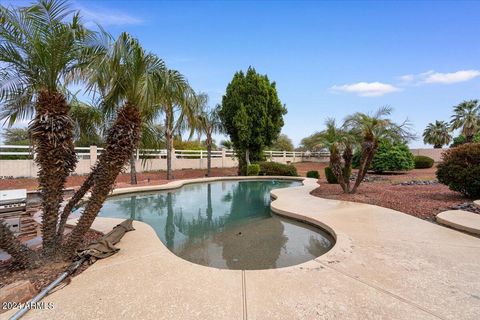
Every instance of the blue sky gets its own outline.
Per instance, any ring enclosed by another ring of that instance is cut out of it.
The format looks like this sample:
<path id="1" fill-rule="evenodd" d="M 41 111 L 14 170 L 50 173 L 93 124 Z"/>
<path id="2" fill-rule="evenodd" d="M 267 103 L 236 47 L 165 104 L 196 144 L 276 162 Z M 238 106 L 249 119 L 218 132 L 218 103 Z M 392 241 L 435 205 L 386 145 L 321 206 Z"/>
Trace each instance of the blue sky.
<path id="1" fill-rule="evenodd" d="M 386 104 L 394 108 L 393 118 L 398 121 L 410 118 L 419 137 L 428 122 L 450 119 L 453 106 L 466 99 L 480 98 L 480 2 L 423 2 L 338 1 L 334 2 L 242 1 L 213 1 L 177 2 L 155 1 L 77 1 L 73 4 L 83 12 L 84 20 L 98 22 L 114 35 L 126 31 L 137 37 L 146 48 L 162 57 L 170 67 L 180 70 L 188 79 L 195 90 L 209 93 L 211 105 L 218 103 L 235 71 L 244 70 L 250 65 L 276 82 L 280 98 L 288 109 L 283 130 L 297 145 L 303 137 L 323 128 L 324 121 L 328 116 L 342 120 L 346 115 L 357 111 L 368 112 Z M 420 139 L 411 143 L 415 148 L 424 145 Z M 3 5 L 14 1 L 0 1 Z"/>

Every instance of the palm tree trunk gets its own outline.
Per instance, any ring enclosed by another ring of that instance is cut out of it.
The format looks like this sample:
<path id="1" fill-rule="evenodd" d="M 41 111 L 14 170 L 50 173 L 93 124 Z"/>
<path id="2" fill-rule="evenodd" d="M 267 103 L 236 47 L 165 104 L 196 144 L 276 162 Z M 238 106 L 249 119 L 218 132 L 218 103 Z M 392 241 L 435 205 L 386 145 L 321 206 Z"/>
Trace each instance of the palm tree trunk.
<path id="1" fill-rule="evenodd" d="M 171 116 L 167 111 L 165 121 L 166 134 L 165 135 L 166 140 L 167 160 L 167 180 L 169 180 L 173 179 L 172 165 L 172 161 L 173 139 L 173 131 L 171 127 Z"/>
<path id="2" fill-rule="evenodd" d="M 334 149 L 330 150 L 330 167 L 342 189 L 345 192 L 347 192 L 343 176 L 343 172 L 339 153 L 337 149 Z"/>
<path id="3" fill-rule="evenodd" d="M 131 154 L 130 161 L 130 172 L 131 184 L 137 184 L 136 163 L 135 165 L 136 158 L 135 153 L 135 152 Z"/>
<path id="4" fill-rule="evenodd" d="M 127 102 L 123 108 L 118 113 L 117 119 L 108 132 L 106 142 L 106 146 L 98 162 L 98 171 L 94 178 L 94 182 L 92 190 L 92 195 L 89 200 L 82 215 L 67 241 L 64 253 L 68 256 L 72 256 L 82 241 L 86 232 L 88 231 L 112 188 L 116 178 L 123 168 L 138 145 L 140 133 L 141 117 L 137 108 Z"/>
<path id="5" fill-rule="evenodd" d="M 210 177 L 211 175 L 211 161 L 212 143 L 211 136 L 207 136 L 207 176 Z"/>
<path id="6" fill-rule="evenodd" d="M 30 249 L 24 245 L 17 239 L 9 228 L 0 219 L 0 248 L 8 253 L 13 258 L 16 265 L 21 268 L 31 268 L 35 267 L 36 254 Z"/>
<path id="7" fill-rule="evenodd" d="M 173 134 L 167 129 L 166 139 L 167 159 L 167 180 L 170 180 L 174 178 L 173 176 L 172 165 L 172 160 L 173 140 Z"/>
<path id="8" fill-rule="evenodd" d="M 377 143 L 373 141 L 366 141 L 362 143 L 362 153 L 361 158 L 360 165 L 355 183 L 350 193 L 354 194 L 363 180 L 369 168 L 375 154 L 376 150 Z"/>
<path id="9" fill-rule="evenodd" d="M 72 210 L 84 196 L 89 189 L 93 186 L 94 176 L 97 170 L 97 165 L 92 170 L 92 171 L 82 185 L 77 191 L 74 195 L 65 206 L 61 216 L 58 228 L 57 235 L 57 243 L 61 244 L 63 237 L 64 230 L 66 222 Z"/>
<path id="10" fill-rule="evenodd" d="M 75 168 L 77 161 L 74 149 L 73 138 L 73 131 L 74 125 L 68 113 L 69 109 L 65 97 L 61 93 L 42 90 L 39 94 L 35 107 L 36 111 L 36 115 L 29 129 L 35 149 L 36 154 L 35 161 L 39 168 L 38 175 L 39 188 L 42 196 L 42 226 L 43 250 L 46 255 L 55 254 L 58 248 L 57 233 L 57 224 L 59 216 L 60 205 L 63 199 L 63 190 L 66 180 L 69 175 Z"/>
<path id="11" fill-rule="evenodd" d="M 350 193 L 350 179 L 351 169 L 353 158 L 353 151 L 351 146 L 347 145 L 342 155 L 344 162 L 344 168 L 342 171 L 343 176 L 345 184 L 345 193 Z"/>

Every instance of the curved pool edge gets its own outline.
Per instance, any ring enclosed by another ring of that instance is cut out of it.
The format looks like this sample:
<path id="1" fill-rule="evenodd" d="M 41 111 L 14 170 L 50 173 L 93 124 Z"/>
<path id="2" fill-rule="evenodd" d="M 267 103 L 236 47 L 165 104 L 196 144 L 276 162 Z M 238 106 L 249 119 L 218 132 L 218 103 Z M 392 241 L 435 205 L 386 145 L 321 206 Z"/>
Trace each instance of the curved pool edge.
<path id="1" fill-rule="evenodd" d="M 480 301 L 472 295 L 480 290 L 480 280 L 478 274 L 480 239 L 463 234 L 390 209 L 370 205 L 318 198 L 309 193 L 319 185 L 314 179 L 303 179 L 303 186 L 272 190 L 272 210 L 276 213 L 315 224 L 334 232 L 337 242 L 331 250 L 314 260 L 302 264 L 284 268 L 246 271 L 219 269 L 193 264 L 171 253 L 163 244 L 150 226 L 134 220 L 135 231 L 127 233 L 118 246 L 121 250 L 114 256 L 97 262 L 71 281 L 70 285 L 46 297 L 45 301 L 55 304 L 55 309 L 30 311 L 25 318 L 34 319 L 122 318 L 163 319 L 242 319 L 251 318 L 263 319 L 330 318 L 460 319 L 477 319 Z M 123 220 L 111 218 L 97 218 L 92 227 L 104 233 Z M 210 180 L 201 178 L 186 181 L 204 182 Z"/>
<path id="2" fill-rule="evenodd" d="M 277 199 L 276 191 L 282 190 L 286 191 L 294 189 L 299 189 L 309 194 L 312 190 L 319 186 L 316 179 L 303 177 L 281 176 L 230 176 L 226 177 L 210 177 L 190 179 L 176 180 L 162 185 L 142 186 L 138 187 L 118 188 L 112 191 L 109 197 L 137 193 L 172 190 L 177 190 L 187 185 L 210 182 L 227 181 L 250 181 L 273 180 L 279 180 L 298 181 L 304 184 L 299 186 L 281 188 L 277 189 L 273 189 L 270 193 L 274 199 L 271 203 L 271 209 L 275 214 L 314 226 L 328 233 L 333 238 L 334 242 L 331 248 L 321 256 L 327 255 L 339 244 L 339 250 L 343 250 L 348 247 L 349 243 L 348 239 L 341 234 L 336 233 L 331 227 L 321 221 L 309 218 L 310 217 L 282 210 L 273 205 Z M 316 258 L 290 266 L 266 269 L 248 270 L 249 271 L 264 271 L 284 269 L 297 268 L 318 267 L 314 262 Z M 169 250 L 156 234 L 162 247 L 162 251 L 166 251 L 176 259 L 180 259 L 182 261 L 199 267 L 210 268 L 227 271 L 240 271 L 234 270 L 217 268 L 194 263 L 178 256 Z M 140 223 L 145 223 L 140 221 L 134 221 Z"/>
<path id="3" fill-rule="evenodd" d="M 302 177 L 278 176 L 227 176 L 225 177 L 210 177 L 190 179 L 175 180 L 166 184 L 158 185 L 143 186 L 133 187 L 119 188 L 115 189 L 111 192 L 109 196 L 122 195 L 132 193 L 147 192 L 158 191 L 171 190 L 175 190 L 180 188 L 186 185 L 199 183 L 210 182 L 238 180 L 246 180 L 250 181 L 261 180 L 285 180 L 302 181 L 306 178 Z"/>

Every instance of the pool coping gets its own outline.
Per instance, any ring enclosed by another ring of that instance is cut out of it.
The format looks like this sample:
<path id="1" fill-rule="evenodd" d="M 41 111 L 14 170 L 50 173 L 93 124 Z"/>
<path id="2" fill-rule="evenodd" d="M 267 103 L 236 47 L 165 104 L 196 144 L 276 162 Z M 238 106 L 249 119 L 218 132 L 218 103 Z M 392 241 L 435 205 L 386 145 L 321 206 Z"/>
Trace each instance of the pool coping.
<path id="1" fill-rule="evenodd" d="M 136 231 L 128 233 L 118 246 L 121 250 L 115 256 L 97 262 L 73 280 L 70 285 L 44 299 L 55 304 L 57 308 L 49 310 L 34 310 L 28 313 L 26 318 L 44 319 L 59 318 L 124 318 L 127 313 L 131 318 L 160 319 L 190 318 L 201 319 L 277 319 L 354 318 L 363 319 L 376 318 L 475 319 L 480 309 L 480 281 L 477 270 L 480 263 L 480 239 L 389 209 L 371 205 L 319 198 L 310 194 L 318 185 L 316 179 L 293 177 L 269 177 L 222 177 L 180 180 L 163 185 L 116 189 L 111 195 L 175 189 L 187 184 L 226 180 L 251 180 L 274 179 L 302 180 L 304 185 L 272 190 L 272 211 L 278 214 L 316 225 L 328 231 L 336 240 L 335 245 L 325 254 L 313 260 L 297 265 L 283 268 L 262 270 L 226 270 L 197 265 L 180 258 L 167 249 L 149 225 L 135 220 Z M 97 218 L 92 228 L 104 232 L 108 231 L 122 219 Z M 132 272 L 132 265 L 141 266 L 142 272 Z M 95 292 L 103 292 L 101 301 L 91 294 Z M 88 304 L 90 308 L 83 308 L 82 304 Z M 174 274 L 174 281 L 169 277 Z"/>

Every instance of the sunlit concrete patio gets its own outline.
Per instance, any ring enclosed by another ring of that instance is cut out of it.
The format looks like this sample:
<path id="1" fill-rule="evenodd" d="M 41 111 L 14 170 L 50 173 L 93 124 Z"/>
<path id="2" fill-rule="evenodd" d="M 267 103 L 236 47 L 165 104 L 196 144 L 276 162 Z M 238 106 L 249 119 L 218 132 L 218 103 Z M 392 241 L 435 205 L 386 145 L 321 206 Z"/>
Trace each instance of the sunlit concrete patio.
<path id="1" fill-rule="evenodd" d="M 370 205 L 322 199 L 309 194 L 317 185 L 316 180 L 306 178 L 303 186 L 274 190 L 272 208 L 274 212 L 321 226 L 332 233 L 336 239 L 336 245 L 326 254 L 306 263 L 286 268 L 256 271 L 222 270 L 196 265 L 177 257 L 164 246 L 150 226 L 140 222 L 134 222 L 135 231 L 127 233 L 118 246 L 121 250 L 114 256 L 97 262 L 76 278 L 69 285 L 47 297 L 45 302 L 53 302 L 55 308 L 48 310 L 32 310 L 27 314 L 26 319 L 123 319 L 127 318 L 136 319 L 478 319 L 480 312 L 480 239 L 393 210 Z M 106 232 L 119 223 L 119 219 L 97 218 L 94 224 L 95 229 Z M 192 180 L 154 187 L 148 190 L 178 187 Z M 218 179 L 194 179 L 198 182 Z"/>

